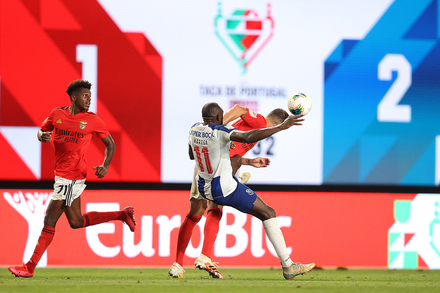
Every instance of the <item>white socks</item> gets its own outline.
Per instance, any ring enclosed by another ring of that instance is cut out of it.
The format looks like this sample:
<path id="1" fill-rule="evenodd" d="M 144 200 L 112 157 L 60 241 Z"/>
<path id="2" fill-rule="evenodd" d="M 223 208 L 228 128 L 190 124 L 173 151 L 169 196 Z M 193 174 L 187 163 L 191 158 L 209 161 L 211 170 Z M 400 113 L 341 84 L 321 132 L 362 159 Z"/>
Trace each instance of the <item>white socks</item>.
<path id="1" fill-rule="evenodd" d="M 277 222 L 276 218 L 271 218 L 262 222 L 265 229 L 266 233 L 274 248 L 283 268 L 289 267 L 293 263 L 288 253 L 283 235 L 281 231 Z"/>

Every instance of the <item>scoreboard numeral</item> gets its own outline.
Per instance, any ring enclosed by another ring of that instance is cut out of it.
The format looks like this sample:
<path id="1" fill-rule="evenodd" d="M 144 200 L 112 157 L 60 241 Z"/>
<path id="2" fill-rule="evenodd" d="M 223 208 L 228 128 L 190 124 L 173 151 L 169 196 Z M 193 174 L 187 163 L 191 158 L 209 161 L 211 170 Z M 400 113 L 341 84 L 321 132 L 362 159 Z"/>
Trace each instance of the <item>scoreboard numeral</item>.
<path id="1" fill-rule="evenodd" d="M 272 156 L 274 155 L 273 150 L 275 143 L 275 138 L 271 136 L 261 141 L 257 142 L 257 143 L 252 150 L 255 156 L 256 155 L 261 155 L 263 154 L 268 156 Z"/>
<path id="2" fill-rule="evenodd" d="M 411 122 L 411 105 L 399 105 L 399 103 L 411 85 L 412 83 L 412 69 L 411 65 L 403 54 L 388 54 L 378 63 L 378 80 L 389 81 L 392 79 L 393 70 L 397 72 L 397 77 L 387 92 L 378 105 L 377 110 L 377 120 L 381 122 L 402 122 L 406 123 Z"/>

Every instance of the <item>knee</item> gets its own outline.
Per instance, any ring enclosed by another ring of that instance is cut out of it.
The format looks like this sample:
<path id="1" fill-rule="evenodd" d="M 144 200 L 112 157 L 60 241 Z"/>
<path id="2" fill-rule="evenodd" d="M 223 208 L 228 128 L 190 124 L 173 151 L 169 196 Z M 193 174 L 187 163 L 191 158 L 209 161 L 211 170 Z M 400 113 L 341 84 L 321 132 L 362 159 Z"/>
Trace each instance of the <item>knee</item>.
<path id="1" fill-rule="evenodd" d="M 233 170 L 233 174 L 237 174 L 236 173 L 241 166 L 242 164 L 242 157 L 238 155 L 234 155 L 234 156 L 230 158 L 231 162 L 231 165 Z"/>
<path id="2" fill-rule="evenodd" d="M 267 220 L 273 218 L 277 217 L 276 216 L 276 213 L 274 209 L 272 207 L 268 206 L 267 207 L 262 216 L 262 221 Z"/>
<path id="3" fill-rule="evenodd" d="M 57 219 L 56 219 L 53 217 L 47 214 L 46 213 L 44 220 L 44 225 L 46 226 L 55 227 L 56 223 L 57 223 Z"/>
<path id="4" fill-rule="evenodd" d="M 276 213 L 274 209 L 273 208 L 269 206 L 269 208 L 268 206 L 269 210 L 268 214 L 270 220 L 270 218 L 274 218 L 276 217 Z"/>
<path id="5" fill-rule="evenodd" d="M 193 198 L 190 201 L 190 208 L 188 213 L 191 215 L 196 216 L 201 216 L 205 213 L 206 207 L 206 200 L 201 200 Z"/>
<path id="6" fill-rule="evenodd" d="M 72 229 L 76 229 L 83 228 L 84 226 L 84 220 L 81 221 L 80 219 L 76 220 L 69 220 L 69 224 Z"/>

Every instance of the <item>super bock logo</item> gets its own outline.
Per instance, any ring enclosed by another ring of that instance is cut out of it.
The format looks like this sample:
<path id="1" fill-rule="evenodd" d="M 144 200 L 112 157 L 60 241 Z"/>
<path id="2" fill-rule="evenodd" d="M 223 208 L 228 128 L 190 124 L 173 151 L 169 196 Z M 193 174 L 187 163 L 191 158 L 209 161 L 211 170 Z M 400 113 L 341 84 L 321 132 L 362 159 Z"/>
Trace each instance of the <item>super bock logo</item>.
<path id="1" fill-rule="evenodd" d="M 273 36 L 274 26 L 274 22 L 270 14 L 270 3 L 267 7 L 267 16 L 264 18 L 260 18 L 254 10 L 246 9 L 237 9 L 227 18 L 222 15 L 221 1 L 218 4 L 218 13 L 215 19 L 215 33 L 221 42 L 243 70 L 243 74 L 246 72 L 249 66 Z"/>

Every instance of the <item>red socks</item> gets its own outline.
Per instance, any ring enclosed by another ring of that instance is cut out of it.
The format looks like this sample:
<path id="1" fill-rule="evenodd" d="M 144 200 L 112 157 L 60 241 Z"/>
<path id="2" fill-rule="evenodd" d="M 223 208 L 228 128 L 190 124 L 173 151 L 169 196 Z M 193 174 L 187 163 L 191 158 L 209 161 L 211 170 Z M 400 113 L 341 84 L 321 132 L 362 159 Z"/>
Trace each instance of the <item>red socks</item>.
<path id="1" fill-rule="evenodd" d="M 183 266 L 183 260 L 184 254 L 190 240 L 192 233 L 193 230 L 196 224 L 200 221 L 201 217 L 202 216 L 192 216 L 194 215 L 187 214 L 180 227 L 178 237 L 177 246 L 176 259 L 175 261 L 179 264 Z"/>
<path id="2" fill-rule="evenodd" d="M 83 227 L 91 226 L 94 225 L 106 222 L 113 220 L 120 220 L 122 221 L 126 219 L 126 215 L 124 211 L 104 212 L 98 212 L 92 211 L 83 214 L 84 219 L 84 223 Z"/>
<path id="3" fill-rule="evenodd" d="M 33 273 L 36 266 L 49 245 L 52 241 L 55 233 L 55 228 L 48 226 L 44 225 L 44 226 L 33 254 L 30 260 L 26 265 L 27 268 L 30 273 Z M 117 211 L 113 212 L 90 212 L 83 214 L 84 220 L 84 227 L 94 225 L 112 220 L 120 220 L 122 221 L 126 219 L 126 215 L 124 211 Z"/>
<path id="4" fill-rule="evenodd" d="M 209 209 L 207 213 L 207 218 L 204 229 L 204 241 L 202 250 L 202 254 L 210 258 L 211 258 L 211 254 L 214 243 L 217 237 L 218 232 L 219 228 L 219 223 L 222 216 L 222 210 L 218 208 L 212 208 L 214 209 Z"/>
<path id="5" fill-rule="evenodd" d="M 36 266 L 49 245 L 51 243 L 55 233 L 55 228 L 53 228 L 49 226 L 44 225 L 43 229 L 39 238 L 35 249 L 30 261 L 26 264 L 27 268 L 30 273 L 33 273 Z"/>

